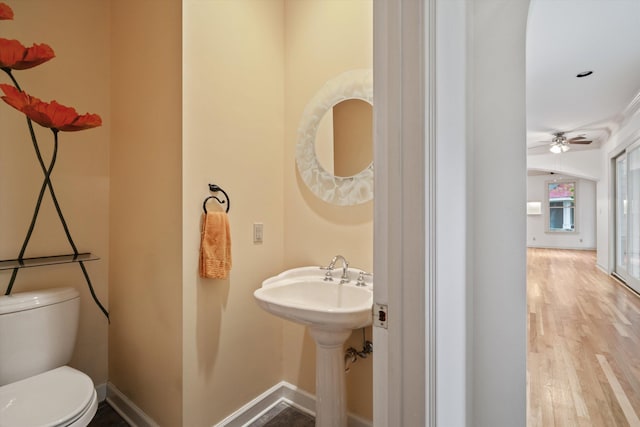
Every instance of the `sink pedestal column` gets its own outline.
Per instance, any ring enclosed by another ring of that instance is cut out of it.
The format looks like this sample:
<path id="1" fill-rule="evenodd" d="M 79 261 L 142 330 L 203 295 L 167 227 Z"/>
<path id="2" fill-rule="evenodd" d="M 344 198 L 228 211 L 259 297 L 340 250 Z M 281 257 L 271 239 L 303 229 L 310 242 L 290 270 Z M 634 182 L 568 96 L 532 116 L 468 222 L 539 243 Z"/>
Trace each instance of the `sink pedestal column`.
<path id="1" fill-rule="evenodd" d="M 329 330 L 313 327 L 309 327 L 310 332 L 316 343 L 316 427 L 347 427 L 346 394 L 343 345 L 352 333 L 352 329 L 342 330 Z"/>

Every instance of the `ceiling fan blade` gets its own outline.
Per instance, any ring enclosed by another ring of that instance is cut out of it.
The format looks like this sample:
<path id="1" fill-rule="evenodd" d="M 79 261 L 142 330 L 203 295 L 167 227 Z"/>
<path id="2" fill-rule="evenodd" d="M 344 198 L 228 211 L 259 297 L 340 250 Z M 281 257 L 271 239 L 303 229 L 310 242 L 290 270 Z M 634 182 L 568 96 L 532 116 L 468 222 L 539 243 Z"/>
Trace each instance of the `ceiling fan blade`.
<path id="1" fill-rule="evenodd" d="M 594 141 L 590 140 L 569 140 L 568 142 L 571 144 L 583 144 L 585 145 L 590 144 Z"/>
<path id="2" fill-rule="evenodd" d="M 568 139 L 568 141 L 570 141 L 583 140 L 587 138 L 583 135 L 578 135 L 580 136 L 573 137 Z"/>

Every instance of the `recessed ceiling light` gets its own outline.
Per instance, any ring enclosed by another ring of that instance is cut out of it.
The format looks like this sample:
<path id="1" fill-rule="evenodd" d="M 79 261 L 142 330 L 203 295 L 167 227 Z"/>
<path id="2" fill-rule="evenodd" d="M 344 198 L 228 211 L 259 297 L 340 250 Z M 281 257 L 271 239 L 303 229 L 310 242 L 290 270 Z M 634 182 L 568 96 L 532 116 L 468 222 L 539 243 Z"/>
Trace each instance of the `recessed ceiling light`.
<path id="1" fill-rule="evenodd" d="M 577 78 L 581 78 L 589 76 L 594 73 L 592 72 L 594 71 L 583 71 L 585 72 L 581 72 L 576 75 Z"/>

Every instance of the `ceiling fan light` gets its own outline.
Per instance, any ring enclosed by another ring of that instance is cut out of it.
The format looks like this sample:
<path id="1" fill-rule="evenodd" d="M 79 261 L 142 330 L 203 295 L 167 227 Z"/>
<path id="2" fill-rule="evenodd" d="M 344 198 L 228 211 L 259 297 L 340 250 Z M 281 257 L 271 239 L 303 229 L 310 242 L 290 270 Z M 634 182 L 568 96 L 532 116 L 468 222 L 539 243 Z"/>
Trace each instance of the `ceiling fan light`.
<path id="1" fill-rule="evenodd" d="M 549 149 L 551 153 L 558 154 L 562 152 L 562 148 L 557 144 L 552 144 Z"/>
<path id="2" fill-rule="evenodd" d="M 560 147 L 560 148 L 562 152 L 566 152 L 570 150 L 570 148 L 569 144 L 565 143 L 563 143 Z"/>

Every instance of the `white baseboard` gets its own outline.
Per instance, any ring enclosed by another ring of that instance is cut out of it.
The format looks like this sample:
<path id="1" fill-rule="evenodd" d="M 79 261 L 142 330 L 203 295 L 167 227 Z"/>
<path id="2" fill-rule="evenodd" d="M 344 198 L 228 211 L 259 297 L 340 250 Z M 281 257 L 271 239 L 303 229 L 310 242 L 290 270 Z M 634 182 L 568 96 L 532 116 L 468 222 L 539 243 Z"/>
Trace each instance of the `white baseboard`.
<path id="1" fill-rule="evenodd" d="M 98 402 L 102 402 L 106 399 L 107 391 L 107 383 L 103 383 L 96 386 L 95 387 L 95 388 L 97 395 Z"/>
<path id="2" fill-rule="evenodd" d="M 287 382 L 282 381 L 255 398 L 214 426 L 215 427 L 245 427 L 265 413 L 280 402 L 284 402 L 315 417 L 315 396 L 308 393 Z M 353 414 L 348 414 L 348 427 L 372 427 L 371 421 L 366 420 Z"/>
<path id="3" fill-rule="evenodd" d="M 113 409 L 129 424 L 133 427 L 159 427 L 159 425 L 112 384 L 108 383 L 106 387 L 106 400 Z"/>
<path id="4" fill-rule="evenodd" d="M 594 251 L 598 250 L 597 249 L 596 247 L 576 247 L 566 246 L 558 247 L 546 245 L 527 244 L 527 248 L 542 249 L 548 249 L 569 250 Z"/>
<path id="5" fill-rule="evenodd" d="M 609 275 L 613 272 L 608 271 L 608 269 L 604 268 L 604 267 L 597 263 L 596 262 L 596 267 L 604 273 L 608 275 Z"/>
<path id="6" fill-rule="evenodd" d="M 280 402 L 281 398 L 281 389 L 285 383 L 282 382 L 275 385 L 255 398 L 215 425 L 214 427 L 238 427 L 246 425 L 254 420 Z"/>
<path id="7" fill-rule="evenodd" d="M 284 402 L 315 417 L 315 396 L 308 393 L 287 382 L 282 381 L 264 392 L 215 425 L 214 427 L 245 427 L 268 411 L 280 402 Z M 99 400 L 106 400 L 115 411 L 128 423 L 133 427 L 158 427 L 160 426 L 112 384 L 108 383 L 96 387 Z M 372 422 L 348 413 L 348 427 L 372 427 Z"/>

